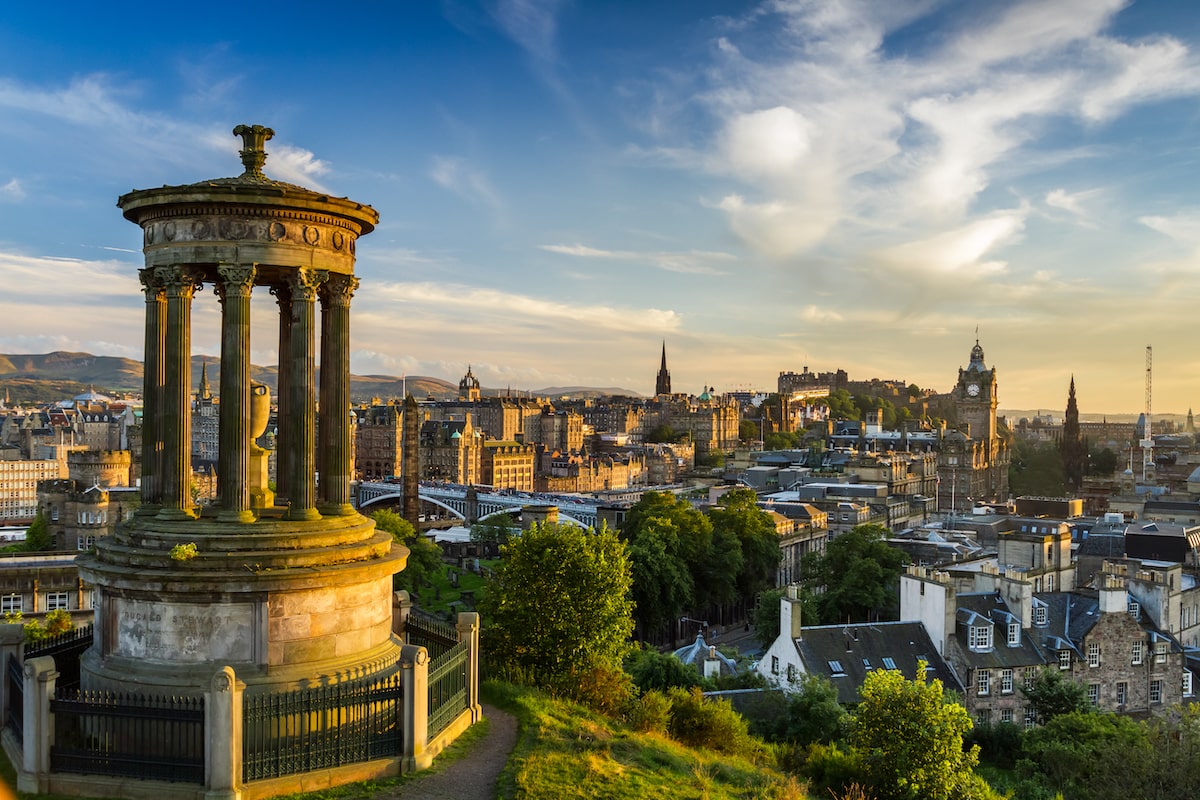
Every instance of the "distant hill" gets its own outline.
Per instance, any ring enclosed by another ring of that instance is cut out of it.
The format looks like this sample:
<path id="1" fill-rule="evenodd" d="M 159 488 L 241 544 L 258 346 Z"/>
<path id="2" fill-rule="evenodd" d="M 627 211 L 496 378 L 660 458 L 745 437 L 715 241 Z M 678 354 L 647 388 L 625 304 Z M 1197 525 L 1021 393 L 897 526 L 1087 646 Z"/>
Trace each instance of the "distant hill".
<path id="1" fill-rule="evenodd" d="M 0 354 L 0 392 L 7 390 L 12 403 L 28 404 L 55 401 L 77 396 L 91 386 L 99 392 L 111 394 L 140 393 L 143 387 L 143 362 L 127 358 L 58 351 L 46 354 Z M 420 399 L 430 395 L 440 399 L 457 395 L 457 385 L 432 377 L 410 376 L 406 379 L 381 375 L 358 376 L 351 375 L 351 401 L 366 402 L 377 396 L 384 401 L 402 397 L 404 388 Z M 195 354 L 192 358 L 192 389 L 198 388 L 202 365 L 206 363 L 210 385 L 215 393 L 219 383 L 219 358 Z M 277 367 L 251 365 L 252 379 L 276 389 Z"/>
<path id="2" fill-rule="evenodd" d="M 618 396 L 641 397 L 639 393 L 627 389 L 615 387 L 607 388 L 599 388 L 579 386 L 571 386 L 567 387 L 549 387 L 530 391 L 535 396 L 555 398 L 560 397 L 585 398 L 604 396 Z"/>

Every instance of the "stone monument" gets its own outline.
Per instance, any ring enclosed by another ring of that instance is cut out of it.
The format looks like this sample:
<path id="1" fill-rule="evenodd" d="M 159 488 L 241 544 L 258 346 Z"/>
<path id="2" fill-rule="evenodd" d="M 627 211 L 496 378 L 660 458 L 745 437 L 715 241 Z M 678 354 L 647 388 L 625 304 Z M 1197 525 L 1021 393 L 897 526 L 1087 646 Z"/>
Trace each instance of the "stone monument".
<path id="1" fill-rule="evenodd" d="M 407 552 L 350 505 L 349 322 L 356 240 L 374 229 L 379 217 L 372 207 L 270 179 L 262 173 L 271 128 L 242 125 L 233 131 L 243 139 L 241 176 L 130 192 L 117 201 L 126 218 L 142 228 L 144 240 L 145 362 L 141 507 L 134 517 L 78 560 L 82 577 L 95 586 L 95 635 L 80 668 L 84 688 L 142 689 L 171 694 L 200 694 L 221 668 L 231 666 L 249 691 L 326 684 L 396 669 L 402 644 L 392 633 L 392 577 L 404 568 Z M 221 307 L 218 504 L 201 516 L 190 495 L 190 321 L 193 299 L 209 285 Z M 255 289 L 270 291 L 278 305 L 278 478 L 274 497 L 264 482 L 264 455 L 253 445 L 270 398 L 250 380 L 250 300 Z"/>

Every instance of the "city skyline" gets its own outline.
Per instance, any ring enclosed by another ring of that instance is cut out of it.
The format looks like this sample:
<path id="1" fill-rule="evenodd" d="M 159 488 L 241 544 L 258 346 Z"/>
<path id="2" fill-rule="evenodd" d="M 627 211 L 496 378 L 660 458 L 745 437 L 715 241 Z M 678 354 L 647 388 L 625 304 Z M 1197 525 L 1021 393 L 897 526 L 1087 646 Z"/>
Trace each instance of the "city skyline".
<path id="1" fill-rule="evenodd" d="M 1200 397 L 1196 360 L 1181 333 L 1200 263 L 1200 164 L 1193 129 L 1200 92 L 1200 12 L 1165 2 L 1098 0 L 1014 3 L 720 3 L 580 4 L 527 0 L 478 4 L 445 0 L 333 20 L 326 5 L 297 3 L 202 16 L 163 6 L 125 16 L 82 5 L 48 25 L 38 8 L 9 8 L 0 26 L 0 262 L 8 278 L 1 302 L 0 352 L 37 353 L 60 349 L 141 358 L 140 232 L 113 205 L 131 189 L 238 174 L 236 123 L 260 123 L 276 129 L 265 170 L 270 177 L 370 203 L 381 213 L 380 227 L 359 243 L 351 369 L 357 374 L 427 375 L 457 382 L 468 366 L 488 387 L 618 386 L 651 395 L 663 340 L 675 391 L 773 389 L 779 371 L 846 369 L 855 380 L 879 376 L 948 392 L 977 335 L 998 378 L 1000 407 L 1061 412 L 1073 374 L 1084 414 L 1143 410 L 1145 347 L 1153 344 L 1155 413 L 1184 414 Z M 210 293 L 197 301 L 192 353 L 217 353 L 218 311 Z M 251 356 L 256 363 L 276 362 L 269 295 L 259 292 Z"/>

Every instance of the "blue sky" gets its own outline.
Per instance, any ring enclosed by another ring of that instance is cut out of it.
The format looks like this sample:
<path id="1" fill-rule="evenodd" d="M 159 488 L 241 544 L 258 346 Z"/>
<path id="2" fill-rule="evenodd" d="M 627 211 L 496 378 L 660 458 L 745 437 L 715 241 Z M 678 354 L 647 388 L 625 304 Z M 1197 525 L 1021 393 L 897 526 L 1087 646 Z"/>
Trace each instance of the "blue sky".
<path id="1" fill-rule="evenodd" d="M 351 368 L 358 373 L 421 374 L 457 380 L 470 364 L 485 386 L 597 385 L 651 392 L 663 340 L 677 390 L 772 388 L 779 370 L 844 368 L 854 377 L 898 378 L 943 391 L 951 387 L 978 333 L 990 365 L 999 369 L 1001 407 L 1061 411 L 1074 373 L 1083 412 L 1138 411 L 1143 406 L 1145 346 L 1154 345 L 1154 410 L 1165 414 L 1200 405 L 1200 377 L 1192 329 L 1200 288 L 1200 8 L 1185 3 L 1060 0 L 1024 2 L 600 2 L 532 0 L 413 2 L 336 5 L 305 2 L 201 5 L 68 3 L 52 16 L 35 4 L 5 5 L 0 24 L 0 352 L 70 349 L 141 358 L 140 234 L 113 205 L 128 190 L 239 174 L 234 125 L 255 122 L 275 128 L 266 174 L 374 205 L 382 224 L 359 244 Z M 193 352 L 217 353 L 217 307 L 209 294 L 197 301 Z M 255 362 L 275 362 L 270 297 L 256 298 Z"/>

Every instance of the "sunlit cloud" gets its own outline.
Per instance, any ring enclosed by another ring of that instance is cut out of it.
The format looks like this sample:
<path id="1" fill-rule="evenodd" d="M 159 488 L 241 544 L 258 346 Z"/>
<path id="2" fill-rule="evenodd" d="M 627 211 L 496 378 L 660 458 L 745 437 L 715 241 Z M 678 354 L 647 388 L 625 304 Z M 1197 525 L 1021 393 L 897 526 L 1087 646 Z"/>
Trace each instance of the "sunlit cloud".
<path id="1" fill-rule="evenodd" d="M 539 245 L 542 250 L 559 254 L 588 259 L 600 259 L 641 263 L 649 262 L 666 271 L 686 274 L 723 275 L 723 271 L 713 266 L 710 262 L 727 263 L 736 261 L 737 257 L 728 253 L 704 251 L 674 252 L 648 251 L 649 252 L 603 250 L 579 244 L 573 245 Z"/>

